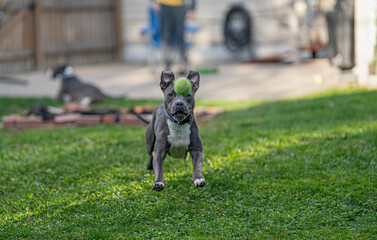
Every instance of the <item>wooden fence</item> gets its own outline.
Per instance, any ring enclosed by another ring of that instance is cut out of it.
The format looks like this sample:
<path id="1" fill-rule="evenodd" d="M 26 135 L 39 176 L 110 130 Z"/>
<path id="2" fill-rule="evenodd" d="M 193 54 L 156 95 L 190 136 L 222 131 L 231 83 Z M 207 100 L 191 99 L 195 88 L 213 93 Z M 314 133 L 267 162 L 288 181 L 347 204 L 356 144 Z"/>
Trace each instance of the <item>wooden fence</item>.
<path id="1" fill-rule="evenodd" d="M 7 0 L 0 0 L 0 15 L 2 5 L 4 10 L 0 24 L 0 73 L 8 73 L 40 69 L 44 69 L 55 64 L 68 62 L 74 65 L 112 61 L 120 58 L 122 50 L 121 0 Z"/>

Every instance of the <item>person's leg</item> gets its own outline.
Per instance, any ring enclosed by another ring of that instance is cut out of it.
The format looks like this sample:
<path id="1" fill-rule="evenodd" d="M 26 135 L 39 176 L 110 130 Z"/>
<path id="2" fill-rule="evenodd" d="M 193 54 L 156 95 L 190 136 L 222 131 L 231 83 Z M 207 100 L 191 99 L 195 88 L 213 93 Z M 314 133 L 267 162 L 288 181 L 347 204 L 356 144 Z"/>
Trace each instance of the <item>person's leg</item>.
<path id="1" fill-rule="evenodd" d="M 187 10 L 185 5 L 181 7 L 177 7 L 175 18 L 176 22 L 176 29 L 175 27 L 176 33 L 176 42 L 178 50 L 179 56 L 179 60 L 180 68 L 182 69 L 178 70 L 184 72 L 187 65 L 187 54 L 186 49 L 184 45 L 184 27 L 186 14 Z"/>
<path id="2" fill-rule="evenodd" d="M 161 4 L 160 13 L 161 38 L 162 42 L 163 51 L 163 55 L 165 67 L 165 70 L 170 70 L 170 68 L 172 63 L 171 54 L 172 51 L 171 46 L 171 41 L 172 35 L 174 32 L 174 20 L 172 17 L 172 13 L 174 12 L 172 7 Z"/>

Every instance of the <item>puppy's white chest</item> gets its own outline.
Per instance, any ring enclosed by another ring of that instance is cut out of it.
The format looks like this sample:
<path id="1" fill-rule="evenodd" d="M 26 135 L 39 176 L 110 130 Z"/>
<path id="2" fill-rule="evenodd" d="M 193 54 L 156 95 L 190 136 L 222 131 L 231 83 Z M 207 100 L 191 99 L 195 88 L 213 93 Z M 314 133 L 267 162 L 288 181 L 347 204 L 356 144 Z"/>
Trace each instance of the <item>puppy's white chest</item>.
<path id="1" fill-rule="evenodd" d="M 167 120 L 167 122 L 169 130 L 168 141 L 170 144 L 169 155 L 174 158 L 184 158 L 186 155 L 190 141 L 190 134 L 191 132 L 189 123 L 183 124 L 185 125 L 180 125 L 176 124 L 169 120 Z"/>

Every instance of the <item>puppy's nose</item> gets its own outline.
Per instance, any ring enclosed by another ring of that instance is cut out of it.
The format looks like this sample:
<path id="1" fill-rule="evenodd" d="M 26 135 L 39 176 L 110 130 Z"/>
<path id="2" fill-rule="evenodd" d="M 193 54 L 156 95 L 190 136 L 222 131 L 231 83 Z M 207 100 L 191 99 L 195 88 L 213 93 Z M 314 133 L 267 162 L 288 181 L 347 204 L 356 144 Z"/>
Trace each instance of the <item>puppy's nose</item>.
<path id="1" fill-rule="evenodd" d="M 180 101 L 175 103 L 176 107 L 183 107 L 184 105 L 184 103 Z"/>

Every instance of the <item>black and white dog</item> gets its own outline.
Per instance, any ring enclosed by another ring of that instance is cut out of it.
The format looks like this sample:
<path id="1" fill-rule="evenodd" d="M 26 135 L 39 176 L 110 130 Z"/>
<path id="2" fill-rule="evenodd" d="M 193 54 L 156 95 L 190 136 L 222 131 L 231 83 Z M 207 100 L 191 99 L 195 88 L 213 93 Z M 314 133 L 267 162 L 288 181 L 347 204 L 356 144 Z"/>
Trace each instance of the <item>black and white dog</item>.
<path id="1" fill-rule="evenodd" d="M 187 152 L 191 153 L 193 168 L 192 179 L 196 187 L 201 187 L 205 186 L 206 182 L 201 172 L 204 158 L 203 153 L 203 146 L 199 131 L 198 125 L 194 116 L 195 98 L 195 94 L 199 87 L 200 76 L 198 72 L 194 71 L 190 71 L 187 77 L 190 81 L 192 85 L 192 91 L 186 96 L 182 96 L 175 93 L 174 88 L 174 84 L 175 78 L 173 73 L 169 71 L 163 71 L 161 77 L 160 87 L 164 94 L 164 100 L 163 104 L 156 108 L 153 113 L 153 117 L 147 128 L 146 135 L 146 146 L 147 152 L 150 156 L 148 169 L 154 170 L 155 176 L 155 181 L 153 185 L 153 190 L 162 191 L 165 185 L 163 173 L 164 165 L 164 160 L 167 154 L 175 158 L 186 158 Z"/>
<path id="2" fill-rule="evenodd" d="M 57 98 L 60 101 L 69 102 L 73 101 L 78 102 L 83 106 L 86 106 L 92 103 L 99 102 L 103 100 L 105 96 L 98 88 L 90 84 L 84 83 L 76 76 L 74 70 L 72 66 L 68 64 L 61 64 L 47 70 L 46 75 L 53 79 L 59 78 L 62 80 L 60 89 Z"/>

